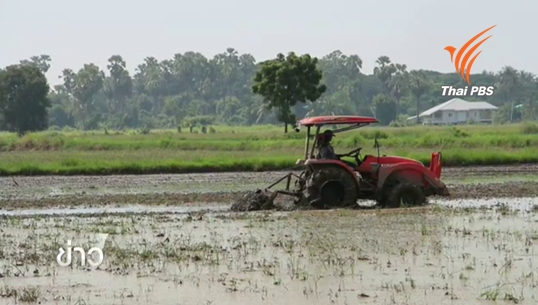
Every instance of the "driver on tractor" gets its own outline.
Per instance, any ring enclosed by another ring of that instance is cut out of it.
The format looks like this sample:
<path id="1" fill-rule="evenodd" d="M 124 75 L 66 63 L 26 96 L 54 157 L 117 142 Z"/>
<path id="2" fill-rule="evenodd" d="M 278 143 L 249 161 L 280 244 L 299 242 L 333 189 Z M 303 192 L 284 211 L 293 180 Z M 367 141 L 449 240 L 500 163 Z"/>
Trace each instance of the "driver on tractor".
<path id="1" fill-rule="evenodd" d="M 334 133 L 330 130 L 325 130 L 318 140 L 319 145 L 318 148 L 318 154 L 317 159 L 330 159 L 339 160 L 343 162 L 347 165 L 354 169 L 358 166 L 352 162 L 350 162 L 345 160 L 341 160 L 342 157 L 347 156 L 347 154 L 335 154 L 334 150 L 330 143 L 333 137 L 335 137 Z"/>

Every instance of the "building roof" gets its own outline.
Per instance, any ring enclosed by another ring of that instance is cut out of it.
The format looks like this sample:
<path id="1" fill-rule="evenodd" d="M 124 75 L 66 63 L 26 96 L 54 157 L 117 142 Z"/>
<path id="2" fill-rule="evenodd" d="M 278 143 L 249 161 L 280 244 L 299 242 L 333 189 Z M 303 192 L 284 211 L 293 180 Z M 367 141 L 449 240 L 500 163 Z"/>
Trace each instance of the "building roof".
<path id="1" fill-rule="evenodd" d="M 433 114 L 439 111 L 459 111 L 480 110 L 495 110 L 499 108 L 490 104 L 486 102 L 481 101 L 477 102 L 469 102 L 459 98 L 453 98 L 453 99 L 438 105 L 427 110 L 421 113 L 420 113 L 419 117 L 428 116 Z M 416 119 L 416 116 L 412 117 Z"/>

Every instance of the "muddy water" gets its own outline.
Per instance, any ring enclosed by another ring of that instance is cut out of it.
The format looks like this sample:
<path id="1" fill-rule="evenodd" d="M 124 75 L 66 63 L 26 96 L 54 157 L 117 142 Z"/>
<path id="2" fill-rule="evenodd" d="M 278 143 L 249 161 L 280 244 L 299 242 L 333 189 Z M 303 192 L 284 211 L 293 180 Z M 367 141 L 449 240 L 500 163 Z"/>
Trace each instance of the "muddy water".
<path id="1" fill-rule="evenodd" d="M 7 218 L 0 223 L 0 304 L 17 304 L 17 298 L 34 299 L 43 304 L 317 304 L 486 304 L 484 299 L 511 300 L 520 304 L 536 304 L 538 300 L 538 215 L 531 213 L 513 215 L 484 211 L 467 212 L 401 210 L 397 213 L 340 210 L 284 213 L 253 213 L 227 215 L 207 214 L 194 218 L 185 218 L 178 215 L 135 215 L 120 217 L 114 215 L 80 218 L 75 217 Z M 98 270 L 87 271 L 79 267 L 60 267 L 54 262 L 58 249 L 68 238 L 78 245 L 88 245 L 92 237 L 100 233 L 110 234 L 104 246 L 105 260 Z"/>
<path id="2" fill-rule="evenodd" d="M 161 207 L 137 205 L 135 206 L 113 207 L 101 208 L 82 208 L 60 209 L 33 209 L 23 210 L 0 211 L 0 215 L 5 216 L 71 216 L 69 215 L 80 216 L 102 214 L 180 214 L 218 212 L 222 212 L 229 211 L 229 206 L 225 206 L 209 203 L 203 207 Z"/>
<path id="3" fill-rule="evenodd" d="M 25 177 L 0 177 L 0 198 L 35 198 L 52 196 L 89 195 L 140 194 L 155 194 L 171 192 L 189 193 L 196 192 L 203 193 L 232 190 L 243 191 L 266 186 L 282 176 L 284 172 L 264 172 L 258 173 L 244 172 L 240 173 L 179 174 L 175 175 L 121 175 L 99 176 L 59 176 Z M 443 179 L 448 183 L 459 182 L 463 180 L 478 182 L 482 180 L 490 180 L 487 182 L 504 182 L 512 178 L 525 177 L 524 180 L 538 180 L 538 165 L 534 164 L 527 165 L 484 167 L 455 167 L 443 169 Z"/>
<path id="4" fill-rule="evenodd" d="M 45 304 L 368 304 L 488 304 L 486 299 L 523 304 L 537 304 L 538 270 L 536 264 L 538 252 L 538 192 L 537 165 L 510 167 L 473 167 L 445 169 L 443 173 L 453 195 L 451 200 L 431 199 L 428 208 L 354 211 L 348 210 L 289 212 L 227 213 L 230 202 L 245 191 L 265 186 L 282 172 L 185 175 L 111 176 L 101 177 L 30 177 L 0 178 L 0 262 L 0 305 L 35 301 Z M 69 239 L 86 250 L 95 245 L 95 236 L 109 234 L 104 247 L 105 261 L 97 271 L 79 267 L 60 267 L 55 263 L 58 250 Z M 457 207 L 470 209 L 443 209 L 437 207 Z"/>
<path id="5" fill-rule="evenodd" d="M 112 208 L 127 207 L 135 205 L 152 206 L 195 207 L 205 206 L 208 201 L 225 205 L 230 204 L 249 191 L 265 187 L 271 182 L 282 176 L 283 172 L 265 172 L 263 173 L 228 173 L 206 174 L 162 175 L 123 176 L 85 176 L 9 177 L 0 177 L 0 210 L 44 208 L 78 208 L 82 207 L 99 208 Z M 506 197 L 538 197 L 538 184 L 537 165 L 520 165 L 522 166 L 444 168 L 443 179 L 448 185 L 453 199 L 468 199 Z"/>
<path id="6" fill-rule="evenodd" d="M 230 210 L 230 206 L 216 203 L 205 203 L 201 206 L 181 206 L 177 207 L 169 206 L 151 206 L 139 205 L 115 207 L 95 208 L 80 207 L 76 208 L 28 209 L 4 210 L 0 210 L 0 216 L 84 216 L 100 214 L 106 215 L 111 214 L 179 214 L 202 213 L 213 213 L 226 212 Z M 429 204 L 426 208 L 436 207 L 435 206 L 451 208 L 476 209 L 488 209 L 514 211 L 526 211 L 524 212 L 538 211 L 538 197 L 529 197 L 525 198 L 503 198 L 483 199 L 461 200 L 463 199 L 452 200 L 436 199 L 430 200 Z M 369 210 L 376 202 L 361 202 L 364 209 Z"/>
<path id="7" fill-rule="evenodd" d="M 521 198 L 500 198 L 478 199 L 468 199 L 450 200 L 436 199 L 430 200 L 430 204 L 451 208 L 476 209 L 496 209 L 500 210 L 523 211 L 538 211 L 538 197 L 523 197 Z"/>

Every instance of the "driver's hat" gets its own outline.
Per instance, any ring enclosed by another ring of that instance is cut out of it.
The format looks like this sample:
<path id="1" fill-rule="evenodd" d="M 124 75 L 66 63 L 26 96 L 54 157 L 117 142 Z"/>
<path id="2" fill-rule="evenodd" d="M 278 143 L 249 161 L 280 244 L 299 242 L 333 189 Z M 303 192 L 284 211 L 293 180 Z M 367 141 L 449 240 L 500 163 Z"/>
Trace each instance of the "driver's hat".
<path id="1" fill-rule="evenodd" d="M 325 130 L 323 133 L 324 136 L 329 136 L 329 135 L 333 137 L 337 137 L 336 136 L 333 132 L 332 130 L 328 129 L 329 130 Z"/>

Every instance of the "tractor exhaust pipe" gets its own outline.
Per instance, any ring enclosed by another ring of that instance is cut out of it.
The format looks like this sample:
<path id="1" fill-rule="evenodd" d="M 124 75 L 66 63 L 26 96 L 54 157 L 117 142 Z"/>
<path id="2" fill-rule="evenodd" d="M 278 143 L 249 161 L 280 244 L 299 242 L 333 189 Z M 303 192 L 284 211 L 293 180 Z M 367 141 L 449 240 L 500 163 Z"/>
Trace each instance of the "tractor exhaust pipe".
<path id="1" fill-rule="evenodd" d="M 432 153 L 430 165 L 430 170 L 434 175 L 437 179 L 440 179 L 441 178 L 442 166 L 442 156 L 441 152 L 435 152 L 433 153 Z"/>

